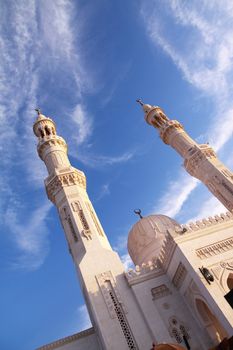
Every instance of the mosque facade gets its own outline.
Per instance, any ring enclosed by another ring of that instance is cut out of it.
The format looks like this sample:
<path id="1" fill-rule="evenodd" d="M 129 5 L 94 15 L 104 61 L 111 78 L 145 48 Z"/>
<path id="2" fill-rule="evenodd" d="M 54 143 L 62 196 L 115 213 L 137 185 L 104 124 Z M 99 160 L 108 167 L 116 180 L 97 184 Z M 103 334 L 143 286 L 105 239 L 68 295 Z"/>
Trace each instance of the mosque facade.
<path id="1" fill-rule="evenodd" d="M 164 344 L 163 349 L 179 349 L 203 350 L 214 349 L 233 335 L 233 198 L 233 174 L 218 159 L 212 148 L 207 144 L 198 144 L 184 131 L 183 127 L 178 121 L 169 119 L 159 107 L 147 105 L 139 101 L 145 113 L 145 120 L 159 131 L 160 136 L 165 143 L 172 146 L 184 159 L 184 166 L 188 173 L 202 181 L 208 188 L 228 209 L 226 213 L 184 225 L 164 215 L 152 215 L 141 217 L 128 234 L 128 250 L 136 268 L 126 271 L 118 255 L 112 248 L 97 216 L 86 190 L 86 178 L 84 173 L 71 165 L 67 155 L 67 145 L 64 139 L 57 135 L 55 122 L 39 112 L 33 128 L 38 141 L 37 151 L 49 171 L 45 183 L 47 195 L 57 208 L 59 217 L 63 227 L 69 250 L 75 266 L 92 324 L 91 328 L 43 346 L 37 350 L 148 350 L 154 345 L 154 349 L 162 349 L 160 344 Z M 172 348 L 167 344 L 174 344 Z"/>

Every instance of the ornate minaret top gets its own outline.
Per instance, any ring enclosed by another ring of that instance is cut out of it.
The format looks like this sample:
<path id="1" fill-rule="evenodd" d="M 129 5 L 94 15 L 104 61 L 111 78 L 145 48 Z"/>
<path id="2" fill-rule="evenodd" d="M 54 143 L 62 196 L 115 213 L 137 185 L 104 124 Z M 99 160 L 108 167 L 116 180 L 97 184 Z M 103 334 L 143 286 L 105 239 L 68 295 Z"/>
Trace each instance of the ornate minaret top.
<path id="1" fill-rule="evenodd" d="M 158 129 L 161 139 L 167 144 L 172 146 L 184 159 L 184 166 L 188 173 L 193 176 L 202 181 L 208 188 L 222 203 L 228 210 L 233 211 L 233 174 L 225 165 L 220 162 L 212 148 L 207 144 L 199 144 L 190 137 L 185 131 L 182 125 L 176 120 L 170 120 L 159 106 L 152 106 L 144 103 L 140 100 L 136 100 L 142 107 L 145 113 L 145 119 L 147 123 L 157 129 Z"/>
<path id="2" fill-rule="evenodd" d="M 45 163 L 49 174 L 50 175 L 54 173 L 58 170 L 64 167 L 70 167 L 70 163 L 67 154 L 67 145 L 64 139 L 56 134 L 56 126 L 53 120 L 46 116 L 41 113 L 40 109 L 36 109 L 38 116 L 34 123 L 33 128 L 34 134 L 37 136 L 38 140 L 37 150 L 40 157 Z"/>

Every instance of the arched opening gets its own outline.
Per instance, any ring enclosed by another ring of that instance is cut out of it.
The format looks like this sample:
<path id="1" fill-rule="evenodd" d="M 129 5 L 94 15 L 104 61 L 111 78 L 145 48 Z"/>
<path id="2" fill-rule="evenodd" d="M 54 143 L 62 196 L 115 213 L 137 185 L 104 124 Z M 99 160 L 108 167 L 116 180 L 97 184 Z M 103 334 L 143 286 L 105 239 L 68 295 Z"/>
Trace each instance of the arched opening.
<path id="1" fill-rule="evenodd" d="M 222 326 L 217 318 L 212 312 L 204 301 L 200 299 L 196 299 L 196 307 L 201 319 L 203 325 L 208 333 L 214 344 L 215 345 L 220 343 L 224 338 L 228 337 L 228 336 L 225 330 Z"/>
<path id="2" fill-rule="evenodd" d="M 39 132 L 41 137 L 43 138 L 44 136 L 44 131 L 40 128 L 39 127 Z"/>
<path id="3" fill-rule="evenodd" d="M 49 134 L 50 136 L 51 132 L 48 126 L 46 124 L 45 128 L 45 132 L 48 136 Z"/>
<path id="4" fill-rule="evenodd" d="M 233 289 L 233 273 L 230 273 L 227 279 L 227 285 L 230 291 L 231 290 Z"/>

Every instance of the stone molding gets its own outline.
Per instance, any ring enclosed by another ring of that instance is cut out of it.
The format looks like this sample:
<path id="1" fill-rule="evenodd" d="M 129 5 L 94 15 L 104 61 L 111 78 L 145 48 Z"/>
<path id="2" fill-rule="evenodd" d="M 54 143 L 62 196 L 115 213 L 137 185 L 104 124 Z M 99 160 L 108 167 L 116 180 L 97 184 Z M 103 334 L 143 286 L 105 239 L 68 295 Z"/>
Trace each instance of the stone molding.
<path id="1" fill-rule="evenodd" d="M 115 314 L 114 306 L 109 294 L 109 291 L 113 290 L 119 303 L 120 303 L 125 313 L 127 313 L 127 309 L 121 299 L 121 297 L 116 285 L 116 283 L 114 279 L 111 271 L 107 271 L 100 274 L 96 275 L 96 279 L 100 288 L 110 315 L 113 319 L 117 317 L 116 312 Z"/>
<path id="2" fill-rule="evenodd" d="M 182 285 L 186 277 L 187 273 L 187 271 L 184 265 L 180 262 L 176 271 L 173 277 L 172 282 L 177 289 L 181 289 L 180 288 Z"/>
<path id="3" fill-rule="evenodd" d="M 164 272 L 158 261 L 154 262 L 150 261 L 146 264 L 144 262 L 141 266 L 137 265 L 136 265 L 135 269 L 129 269 L 126 273 L 125 271 L 125 276 L 130 286 L 131 285 L 137 284 L 164 274 Z"/>
<path id="4" fill-rule="evenodd" d="M 94 209 L 91 204 L 92 203 L 86 202 L 86 206 L 88 210 L 89 211 L 93 221 L 97 230 L 99 235 L 103 237 L 104 237 L 103 231 L 102 230 L 98 222 L 98 217 L 97 219 L 96 215 L 94 211 Z"/>
<path id="5" fill-rule="evenodd" d="M 64 148 L 67 153 L 67 145 L 65 141 L 62 137 L 55 135 L 44 136 L 43 140 L 39 141 L 37 148 L 39 156 L 43 161 L 43 153 L 46 148 L 47 150 L 47 147 L 56 146 L 60 146 Z"/>
<path id="6" fill-rule="evenodd" d="M 229 291 L 229 288 L 227 284 L 227 280 L 230 273 L 232 273 L 233 269 L 233 262 L 232 258 L 228 260 L 221 261 L 214 265 L 209 267 L 213 273 L 216 279 L 219 284 L 223 289 L 225 293 Z"/>
<path id="7" fill-rule="evenodd" d="M 233 236 L 229 238 L 200 248 L 196 250 L 196 255 L 201 259 L 205 259 L 211 257 L 215 255 L 221 254 L 225 252 L 233 249 Z"/>
<path id="8" fill-rule="evenodd" d="M 76 171 L 67 172 L 66 174 L 59 174 L 54 176 L 49 182 L 45 181 L 47 195 L 50 200 L 54 203 L 55 203 L 55 197 L 58 192 L 63 188 L 69 186 L 78 185 L 84 189 L 86 189 L 86 179 L 84 174 L 80 171 L 76 170 Z"/>
<path id="9" fill-rule="evenodd" d="M 128 323 L 126 316 L 127 310 L 121 298 L 111 271 L 106 271 L 106 272 L 96 275 L 96 278 L 100 288 L 106 304 L 110 315 L 112 319 L 118 320 L 121 329 L 127 343 L 129 349 L 138 350 L 138 348 L 132 332 Z"/>
<path id="10" fill-rule="evenodd" d="M 210 146 L 205 145 L 201 145 L 198 147 L 193 147 L 192 152 L 193 153 L 190 153 L 189 157 L 185 159 L 184 164 L 185 167 L 189 174 L 195 177 L 199 178 L 199 169 L 200 163 L 207 160 L 207 159 L 216 158 L 216 155 L 214 151 Z"/>
<path id="11" fill-rule="evenodd" d="M 152 297 L 153 297 L 152 299 L 154 300 L 159 299 L 168 295 L 172 294 L 172 293 L 168 287 L 166 286 L 168 285 L 163 284 L 161 285 L 160 285 L 151 289 Z"/>
<path id="12" fill-rule="evenodd" d="M 88 329 L 64 338 L 63 338 L 51 343 L 38 348 L 35 350 L 50 350 L 55 349 L 59 347 L 72 342 L 79 339 L 90 335 L 95 334 L 94 328 L 93 327 Z"/>
<path id="13" fill-rule="evenodd" d="M 177 131 L 184 132 L 183 126 L 176 120 L 168 120 L 160 129 L 160 136 L 162 140 L 163 140 L 165 144 L 170 144 L 170 138 L 172 134 Z"/>
<path id="14" fill-rule="evenodd" d="M 233 220 L 233 215 L 231 212 L 227 211 L 226 213 L 222 213 L 213 217 L 209 217 L 201 220 L 197 220 L 196 222 L 191 222 L 187 224 L 183 225 L 182 226 L 181 224 L 182 228 L 186 229 L 186 232 L 192 232 L 200 230 L 226 222 L 231 221 Z"/>

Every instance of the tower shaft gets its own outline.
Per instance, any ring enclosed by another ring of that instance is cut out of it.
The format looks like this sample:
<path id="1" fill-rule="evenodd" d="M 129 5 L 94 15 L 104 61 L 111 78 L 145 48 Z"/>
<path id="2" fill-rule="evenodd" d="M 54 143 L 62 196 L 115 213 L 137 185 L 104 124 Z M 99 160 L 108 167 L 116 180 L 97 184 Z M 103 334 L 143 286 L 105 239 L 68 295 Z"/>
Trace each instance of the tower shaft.
<path id="1" fill-rule="evenodd" d="M 130 349 L 135 350 L 143 348 L 142 341 L 136 331 L 137 322 L 143 323 L 141 315 L 129 289 L 124 274 L 124 267 L 117 253 L 113 251 L 93 207 L 86 190 L 86 178 L 83 172 L 71 166 L 67 154 L 67 146 L 65 140 L 56 134 L 56 128 L 54 122 L 49 118 L 39 114 L 33 128 L 38 140 L 37 150 L 40 157 L 45 163 L 49 174 L 45 181 L 46 190 L 48 197 L 56 206 L 63 227 L 69 250 L 74 262 L 92 323 L 104 349 L 109 350 L 125 350 Z M 152 340 L 147 328 L 143 325 L 141 332 L 148 341 L 148 347 Z"/>
<path id="2" fill-rule="evenodd" d="M 158 129 L 160 136 L 164 143 L 173 147 L 184 159 L 184 167 L 189 174 L 203 182 L 212 193 L 229 211 L 233 212 L 233 173 L 220 161 L 212 148 L 207 144 L 199 144 L 192 139 L 185 131 L 182 125 L 178 121 L 169 119 L 160 107 L 147 105 L 142 105 L 145 112 L 145 118 L 147 123 Z"/>

